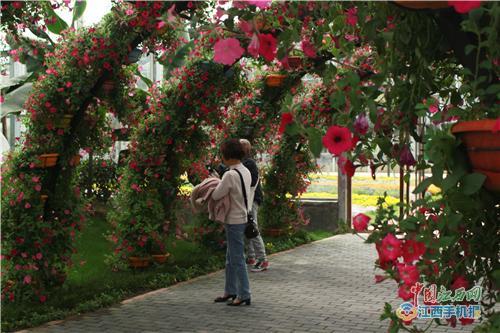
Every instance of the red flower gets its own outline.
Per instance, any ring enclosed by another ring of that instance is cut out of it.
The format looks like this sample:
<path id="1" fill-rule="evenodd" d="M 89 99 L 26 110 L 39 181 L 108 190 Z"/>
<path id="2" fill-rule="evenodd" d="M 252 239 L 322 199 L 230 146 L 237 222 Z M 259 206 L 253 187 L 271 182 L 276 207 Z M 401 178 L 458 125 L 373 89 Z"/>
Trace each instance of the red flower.
<path id="1" fill-rule="evenodd" d="M 340 168 L 341 172 L 350 178 L 352 178 L 354 176 L 355 172 L 355 167 L 353 163 L 342 155 L 339 158 L 337 163 L 339 168 Z"/>
<path id="2" fill-rule="evenodd" d="M 397 266 L 399 275 L 402 281 L 408 286 L 413 286 L 419 279 L 420 273 L 417 267 L 418 266 L 412 265 L 402 264 L 398 264 Z"/>
<path id="3" fill-rule="evenodd" d="M 399 257 L 400 257 L 402 253 L 401 249 L 402 241 L 398 239 L 392 234 L 387 234 L 382 241 L 380 250 L 384 258 L 388 260 L 395 260 Z"/>
<path id="4" fill-rule="evenodd" d="M 46 302 L 47 298 L 48 297 L 44 295 L 40 295 L 40 297 L 39 298 L 41 303 L 42 303 Z"/>
<path id="5" fill-rule="evenodd" d="M 463 326 L 472 324 L 474 321 L 474 319 L 472 318 L 459 318 L 459 320 Z"/>
<path id="6" fill-rule="evenodd" d="M 354 229 L 358 232 L 361 232 L 366 230 L 369 222 L 371 218 L 368 216 L 362 213 L 360 213 L 353 217 L 353 225 Z"/>
<path id="7" fill-rule="evenodd" d="M 417 260 L 425 253 L 426 249 L 426 248 L 424 243 L 413 240 L 410 239 L 405 241 L 402 247 L 402 253 L 404 260 L 404 262 L 409 264 L 413 263 L 413 261 Z"/>
<path id="8" fill-rule="evenodd" d="M 353 145 L 353 139 L 352 134 L 348 128 L 340 126 L 333 125 L 328 129 L 326 134 L 322 140 L 323 144 L 329 151 L 331 153 L 337 156 L 344 152 L 352 149 Z"/>
<path id="9" fill-rule="evenodd" d="M 314 46 L 309 40 L 306 39 L 301 41 L 301 47 L 305 55 L 310 58 L 315 58 L 316 56 L 316 50 Z"/>
<path id="10" fill-rule="evenodd" d="M 356 25 L 358 21 L 357 12 L 357 8 L 355 7 L 351 8 L 349 8 L 346 13 L 347 17 L 346 18 L 346 24 L 350 25 L 351 26 L 356 26 Z"/>
<path id="11" fill-rule="evenodd" d="M 287 125 L 293 122 L 293 115 L 290 113 L 283 113 L 281 119 L 281 123 L 279 129 L 279 134 L 283 134 L 285 132 Z"/>
<path id="12" fill-rule="evenodd" d="M 453 6 L 456 12 L 463 14 L 467 13 L 471 10 L 477 8 L 481 6 L 481 1 L 477 1 L 471 0 L 473 1 L 448 1 L 448 5 Z"/>
<path id="13" fill-rule="evenodd" d="M 398 296 L 404 300 L 407 301 L 413 298 L 413 294 L 410 289 L 411 287 L 405 284 L 403 284 L 399 287 L 398 292 Z"/>
<path id="14" fill-rule="evenodd" d="M 274 36 L 270 34 L 259 34 L 259 54 L 265 59 L 270 62 L 275 59 L 276 53 L 277 42 Z"/>
<path id="15" fill-rule="evenodd" d="M 465 277 L 461 275 L 459 275 L 459 276 L 455 278 L 451 285 L 451 289 L 454 290 L 458 289 L 463 287 L 463 288 L 467 289 L 469 287 L 469 283 Z"/>

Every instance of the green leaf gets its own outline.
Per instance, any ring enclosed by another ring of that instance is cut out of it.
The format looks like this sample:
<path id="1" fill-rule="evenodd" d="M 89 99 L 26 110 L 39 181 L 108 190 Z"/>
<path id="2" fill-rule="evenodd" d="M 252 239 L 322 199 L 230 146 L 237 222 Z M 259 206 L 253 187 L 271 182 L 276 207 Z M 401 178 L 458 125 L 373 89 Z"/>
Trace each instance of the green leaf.
<path id="1" fill-rule="evenodd" d="M 320 130 L 316 128 L 307 128 L 306 132 L 308 136 L 310 149 L 313 154 L 315 157 L 319 157 L 323 148 L 322 139 L 322 134 Z"/>
<path id="2" fill-rule="evenodd" d="M 185 57 L 188 55 L 191 49 L 194 45 L 192 41 L 188 43 L 179 48 L 175 54 L 171 56 L 167 57 L 166 61 L 162 61 L 162 65 L 166 66 L 164 68 L 164 73 L 165 77 L 170 74 L 171 71 L 176 68 L 181 67 L 184 62 Z"/>
<path id="3" fill-rule="evenodd" d="M 286 128 L 286 133 L 292 136 L 296 135 L 301 133 L 301 129 L 299 125 L 295 122 L 288 124 Z"/>
<path id="4" fill-rule="evenodd" d="M 445 247 L 447 247 L 455 243 L 456 241 L 456 236 L 444 236 L 440 238 L 439 242 L 440 246 Z"/>
<path id="5" fill-rule="evenodd" d="M 467 55 L 471 53 L 476 47 L 475 45 L 469 45 L 471 44 L 467 45 L 466 44 L 465 50 L 465 54 Z"/>
<path id="6" fill-rule="evenodd" d="M 71 26 L 74 27 L 74 23 L 82 16 L 85 11 L 87 3 L 86 4 L 86 0 L 76 0 L 75 5 L 73 11 L 73 15 L 72 22 Z"/>
<path id="7" fill-rule="evenodd" d="M 422 193 L 432 184 L 433 180 L 433 178 L 431 177 L 429 177 L 425 179 L 414 189 L 413 193 L 415 194 Z"/>
<path id="8" fill-rule="evenodd" d="M 53 18 L 55 19 L 54 23 L 51 24 L 47 24 L 47 27 L 51 33 L 58 34 L 58 35 L 64 30 L 68 28 L 68 24 L 60 17 L 58 16 L 52 8 L 49 1 L 47 4 L 45 5 L 46 13 L 49 18 Z"/>
<path id="9" fill-rule="evenodd" d="M 482 174 L 478 173 L 474 173 L 466 175 L 463 179 L 461 183 L 464 195 L 471 195 L 477 192 L 482 186 L 486 178 L 486 176 Z"/>
<path id="10" fill-rule="evenodd" d="M 447 191 L 452 188 L 455 187 L 459 180 L 462 176 L 464 174 L 454 173 L 450 173 L 452 174 L 448 174 L 446 178 L 442 181 L 441 186 L 441 188 L 443 192 Z"/>

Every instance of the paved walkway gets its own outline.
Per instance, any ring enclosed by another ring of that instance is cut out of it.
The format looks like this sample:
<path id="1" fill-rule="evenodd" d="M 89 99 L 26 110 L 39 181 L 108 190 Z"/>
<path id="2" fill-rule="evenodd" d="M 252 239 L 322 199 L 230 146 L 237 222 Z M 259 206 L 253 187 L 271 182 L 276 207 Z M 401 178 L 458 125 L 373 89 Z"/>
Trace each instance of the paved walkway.
<path id="1" fill-rule="evenodd" d="M 213 298 L 223 291 L 223 272 L 221 271 L 164 289 L 159 290 L 125 301 L 120 305 L 39 327 L 28 332 L 118 332 L 122 333 L 135 332 L 291 332 L 387 332 L 388 322 L 378 320 L 385 301 L 398 305 L 402 302 L 396 298 L 395 282 L 391 281 L 374 284 L 373 262 L 376 256 L 375 250 L 355 235 L 340 235 L 297 248 L 271 257 L 271 270 L 250 275 L 253 293 L 251 306 L 229 307 L 224 304 L 212 303 Z M 457 329 L 434 328 L 430 332 L 471 332 L 471 327 L 457 327 Z"/>

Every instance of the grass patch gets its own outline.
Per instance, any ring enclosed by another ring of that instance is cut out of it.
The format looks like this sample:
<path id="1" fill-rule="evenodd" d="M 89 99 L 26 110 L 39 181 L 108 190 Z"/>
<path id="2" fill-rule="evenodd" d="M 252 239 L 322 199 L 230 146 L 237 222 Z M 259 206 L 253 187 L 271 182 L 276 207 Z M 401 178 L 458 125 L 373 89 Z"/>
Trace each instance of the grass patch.
<path id="1" fill-rule="evenodd" d="M 145 292 L 169 286 L 223 268 L 225 263 L 224 251 L 215 252 L 196 243 L 182 240 L 171 242 L 167 249 L 173 256 L 167 265 L 156 266 L 143 270 L 112 272 L 104 262 L 105 255 L 111 252 L 111 246 L 103 235 L 108 231 L 109 227 L 104 217 L 90 219 L 77 241 L 78 253 L 73 256 L 74 265 L 68 272 L 68 277 L 64 285 L 52 293 L 45 304 L 34 303 L 30 304 L 25 304 L 2 302 L 2 331 L 11 331 L 40 325 L 49 321 L 63 319 L 69 316 L 95 310 L 115 304 L 123 300 Z M 266 238 L 266 244 L 270 244 L 270 254 L 292 248 L 313 241 L 332 236 L 334 233 L 321 231 L 309 232 L 301 231 L 291 237 Z"/>

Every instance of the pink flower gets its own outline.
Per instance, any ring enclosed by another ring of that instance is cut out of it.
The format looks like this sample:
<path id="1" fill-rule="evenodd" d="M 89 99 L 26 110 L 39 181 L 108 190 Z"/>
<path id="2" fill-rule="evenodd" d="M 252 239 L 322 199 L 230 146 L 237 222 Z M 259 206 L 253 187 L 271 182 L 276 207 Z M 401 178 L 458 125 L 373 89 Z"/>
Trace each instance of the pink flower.
<path id="1" fill-rule="evenodd" d="M 38 192 L 42 191 L 41 190 L 41 186 L 42 185 L 39 184 L 35 185 L 34 189 Z"/>
<path id="2" fill-rule="evenodd" d="M 157 21 L 156 28 L 158 30 L 159 30 L 163 28 L 166 24 L 164 21 L 159 21 L 158 23 Z"/>
<path id="3" fill-rule="evenodd" d="M 411 151 L 407 145 L 405 145 L 401 151 L 400 153 L 399 160 L 400 165 L 407 166 L 412 166 L 416 164 L 416 161 L 411 152 Z"/>
<path id="4" fill-rule="evenodd" d="M 285 132 L 287 125 L 293 122 L 293 115 L 290 113 L 283 113 L 281 116 L 281 121 L 279 129 L 279 134 L 283 134 Z"/>
<path id="5" fill-rule="evenodd" d="M 251 23 L 242 19 L 242 20 L 239 21 L 238 26 L 242 31 L 248 34 L 252 33 L 252 31 L 253 27 Z"/>
<path id="6" fill-rule="evenodd" d="M 270 62 L 275 59 L 276 53 L 277 42 L 274 36 L 270 34 L 259 34 L 259 54 L 265 59 Z"/>
<path id="7" fill-rule="evenodd" d="M 131 185 L 131 189 L 136 190 L 134 191 L 140 192 L 141 190 L 139 186 L 137 184 L 134 183 Z"/>
<path id="8" fill-rule="evenodd" d="M 175 19 L 176 12 L 175 11 L 175 4 L 174 4 L 168 9 L 167 14 L 167 21 L 170 22 L 174 21 Z"/>
<path id="9" fill-rule="evenodd" d="M 31 276 L 30 275 L 26 275 L 23 280 L 23 283 L 26 284 L 30 284 L 32 280 Z"/>
<path id="10" fill-rule="evenodd" d="M 247 0 L 249 1 L 245 1 L 250 5 L 254 5 L 259 8 L 261 9 L 265 9 L 270 7 L 271 1 L 272 0 Z"/>
<path id="11" fill-rule="evenodd" d="M 408 286 L 413 286 L 419 279 L 420 273 L 417 267 L 418 266 L 413 265 L 403 264 L 398 264 L 397 266 L 399 275 L 402 281 Z"/>
<path id="12" fill-rule="evenodd" d="M 0 95 L 0 103 L 4 103 L 5 99 L 3 95 Z"/>
<path id="13" fill-rule="evenodd" d="M 375 283 L 379 283 L 387 279 L 388 277 L 389 276 L 379 275 L 375 275 Z"/>
<path id="14" fill-rule="evenodd" d="M 126 10 L 125 13 L 127 16 L 130 16 L 134 14 L 134 10 L 130 8 Z"/>
<path id="15" fill-rule="evenodd" d="M 258 35 L 254 33 L 251 39 L 251 41 L 247 49 L 248 53 L 254 57 L 258 57 L 259 53 L 260 44 Z"/>
<path id="16" fill-rule="evenodd" d="M 301 47 L 305 55 L 310 58 L 315 58 L 316 56 L 316 50 L 314 46 L 308 39 L 305 39 L 301 41 Z"/>
<path id="17" fill-rule="evenodd" d="M 345 156 L 341 155 L 338 160 L 337 163 L 342 173 L 351 178 L 354 176 L 355 172 L 355 167 L 353 163 L 348 159 Z"/>
<path id="18" fill-rule="evenodd" d="M 439 110 L 438 106 L 435 104 L 433 104 L 429 106 L 429 112 L 433 114 L 437 113 Z"/>
<path id="19" fill-rule="evenodd" d="M 239 41 L 235 38 L 226 38 L 228 39 L 223 39 L 216 42 L 214 46 L 214 61 L 226 65 L 231 65 L 244 54 L 244 50 L 241 46 Z"/>
<path id="20" fill-rule="evenodd" d="M 473 9 L 477 8 L 481 6 L 481 1 L 478 1 L 473 0 L 469 1 L 448 1 L 448 5 L 453 6 L 456 12 L 463 14 L 467 13 Z"/>
<path id="21" fill-rule="evenodd" d="M 353 217 L 353 225 L 354 229 L 358 232 L 361 232 L 366 230 L 369 222 L 371 219 L 370 217 L 362 213 L 360 213 Z"/>
<path id="22" fill-rule="evenodd" d="M 31 204 L 28 202 L 27 202 L 24 207 L 26 208 L 24 209 L 28 209 L 31 208 Z"/>
<path id="23" fill-rule="evenodd" d="M 337 156 L 344 152 L 352 149 L 353 145 L 353 139 L 352 134 L 348 128 L 340 126 L 333 125 L 328 129 L 326 134 L 322 140 L 323 144 L 333 155 Z"/>
<path id="24" fill-rule="evenodd" d="M 384 258 L 388 260 L 395 260 L 399 257 L 401 256 L 402 252 L 401 247 L 402 243 L 401 240 L 397 239 L 393 234 L 387 234 L 382 241 L 380 250 Z"/>
<path id="25" fill-rule="evenodd" d="M 500 131 L 500 117 L 498 118 L 497 119 L 492 129 L 492 132 L 495 133 Z"/>
<path id="26" fill-rule="evenodd" d="M 404 300 L 407 301 L 413 298 L 413 294 L 410 289 L 412 287 L 405 284 L 403 284 L 399 287 L 398 292 L 398 296 Z"/>
<path id="27" fill-rule="evenodd" d="M 368 120 L 365 114 L 359 114 L 354 123 L 354 128 L 357 133 L 361 135 L 365 135 L 367 132 L 369 127 Z"/>
<path id="28" fill-rule="evenodd" d="M 347 17 L 346 18 L 346 24 L 350 25 L 351 26 L 356 26 L 356 25 L 358 21 L 357 12 L 357 8 L 355 7 L 351 7 L 353 8 L 349 8 L 346 13 Z"/>
<path id="29" fill-rule="evenodd" d="M 411 239 L 405 241 L 402 246 L 402 253 L 404 260 L 405 263 L 409 263 L 409 264 L 413 263 L 413 261 L 417 260 L 426 252 L 426 248 L 424 243 L 420 242 Z"/>
<path id="30" fill-rule="evenodd" d="M 37 260 L 41 260 L 43 257 L 42 253 L 38 252 L 40 253 L 37 253 L 35 257 L 36 257 Z"/>
<path id="31" fill-rule="evenodd" d="M 71 88 L 72 86 L 72 82 L 66 82 L 66 85 L 64 85 L 68 88 Z"/>

